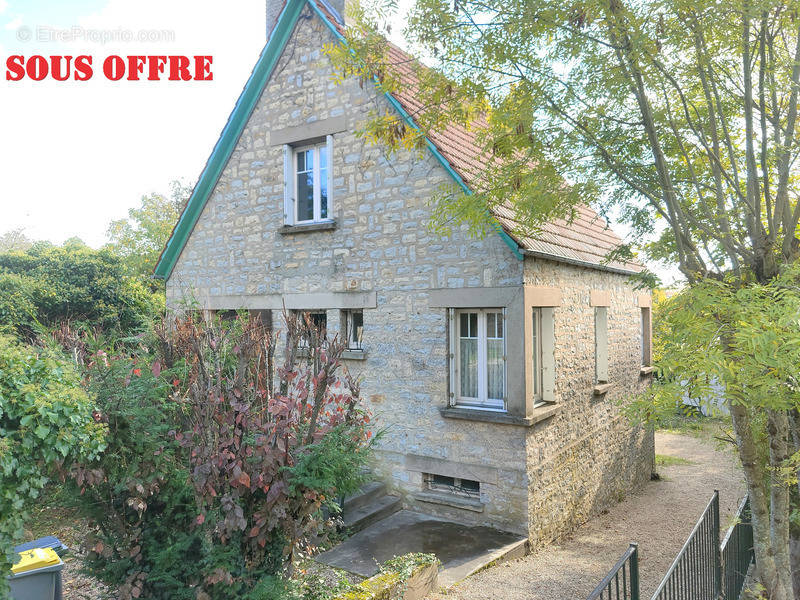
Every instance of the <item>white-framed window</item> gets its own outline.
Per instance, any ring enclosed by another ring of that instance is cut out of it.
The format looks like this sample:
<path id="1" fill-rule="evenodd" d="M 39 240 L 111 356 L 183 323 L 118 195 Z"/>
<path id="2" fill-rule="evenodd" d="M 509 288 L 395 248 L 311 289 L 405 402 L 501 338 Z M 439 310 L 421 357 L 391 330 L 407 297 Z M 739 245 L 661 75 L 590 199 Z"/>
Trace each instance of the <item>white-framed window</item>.
<path id="1" fill-rule="evenodd" d="M 362 345 L 364 324 L 363 317 L 363 310 L 357 310 L 346 310 L 342 311 L 342 330 L 344 334 L 348 350 L 364 350 Z"/>
<path id="2" fill-rule="evenodd" d="M 332 136 L 327 136 L 326 142 L 299 146 L 284 145 L 285 211 L 285 223 L 291 225 L 299 225 L 332 221 L 331 191 L 332 185 L 332 171 L 330 163 L 332 152 Z"/>
<path id="3" fill-rule="evenodd" d="M 454 404 L 470 407 L 504 410 L 506 398 L 505 311 L 501 308 L 451 310 L 451 370 L 452 398 Z"/>
<path id="4" fill-rule="evenodd" d="M 608 383 L 608 308 L 604 306 L 595 306 L 595 364 L 596 368 L 595 377 L 595 383 Z"/>
<path id="5" fill-rule="evenodd" d="M 542 317 L 541 308 L 533 308 L 532 313 L 531 350 L 532 386 L 534 405 L 542 402 Z"/>

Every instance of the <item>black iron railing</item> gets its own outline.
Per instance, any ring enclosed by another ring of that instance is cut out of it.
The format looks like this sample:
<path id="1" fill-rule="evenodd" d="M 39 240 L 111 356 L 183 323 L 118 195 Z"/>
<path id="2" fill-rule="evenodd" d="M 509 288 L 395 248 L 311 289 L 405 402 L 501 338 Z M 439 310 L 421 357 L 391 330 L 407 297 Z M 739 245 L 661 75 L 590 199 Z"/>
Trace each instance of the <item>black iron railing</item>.
<path id="1" fill-rule="evenodd" d="M 676 558 L 653 596 L 653 600 L 717 600 L 721 589 L 721 560 L 719 544 L 719 495 L 716 490 L 709 503 L 680 552 Z"/>
<path id="2" fill-rule="evenodd" d="M 729 529 L 721 545 L 721 556 L 723 571 L 723 600 L 738 600 L 742 592 L 747 573 L 754 561 L 753 536 L 750 508 L 749 497 L 745 496 L 739 507 L 734 525 Z"/>
<path id="3" fill-rule="evenodd" d="M 640 600 L 638 560 L 638 545 L 633 542 L 612 569 L 590 595 L 587 600 Z"/>
<path id="4" fill-rule="evenodd" d="M 716 490 L 710 501 L 686 542 L 653 595 L 651 600 L 739 600 L 749 570 L 754 561 L 753 538 L 749 499 L 746 495 L 738 509 L 735 523 L 728 531 L 721 545 L 719 543 L 720 531 L 719 518 L 719 495 Z M 639 584 L 638 547 L 633 542 L 614 567 L 586 600 L 640 600 Z"/>

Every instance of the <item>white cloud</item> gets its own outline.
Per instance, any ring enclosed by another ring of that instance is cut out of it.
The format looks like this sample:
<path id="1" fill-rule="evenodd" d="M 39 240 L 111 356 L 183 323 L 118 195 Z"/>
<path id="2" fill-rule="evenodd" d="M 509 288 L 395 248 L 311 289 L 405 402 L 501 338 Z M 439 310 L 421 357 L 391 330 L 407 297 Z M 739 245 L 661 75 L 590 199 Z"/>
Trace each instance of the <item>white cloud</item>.
<path id="1" fill-rule="evenodd" d="M 23 23 L 22 17 L 18 16 L 13 19 L 5 24 L 4 27 L 5 30 L 14 30 L 19 28 Z M 0 6 L 0 13 L 2 13 L 3 6 Z"/>
<path id="2" fill-rule="evenodd" d="M 0 14 L 2 14 L 8 8 L 8 4 L 7 0 L 0 0 Z"/>

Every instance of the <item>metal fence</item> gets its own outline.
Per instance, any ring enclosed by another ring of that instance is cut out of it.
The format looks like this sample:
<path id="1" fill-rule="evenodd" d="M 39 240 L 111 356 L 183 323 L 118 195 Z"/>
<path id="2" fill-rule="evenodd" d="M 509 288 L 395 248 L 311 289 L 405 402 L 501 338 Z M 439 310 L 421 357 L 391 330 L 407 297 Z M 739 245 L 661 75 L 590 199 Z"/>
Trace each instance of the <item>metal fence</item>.
<path id="1" fill-rule="evenodd" d="M 754 561 L 753 536 L 749 499 L 747 495 L 742 501 L 737 512 L 735 523 L 728 531 L 721 545 L 721 557 L 723 572 L 723 600 L 738 600 L 742 592 L 749 568 Z"/>
<path id="2" fill-rule="evenodd" d="M 739 600 L 748 571 L 754 560 L 752 526 L 750 516 L 749 500 L 747 495 L 740 505 L 734 526 L 730 528 L 720 547 L 719 496 L 716 490 L 710 501 L 686 542 L 653 595 L 652 600 Z M 632 543 L 610 572 L 586 600 L 640 600 L 638 553 L 638 546 Z"/>
<path id="3" fill-rule="evenodd" d="M 638 554 L 638 545 L 632 542 L 626 551 L 612 569 L 590 595 L 587 600 L 640 600 L 639 585 Z"/>
<path id="4" fill-rule="evenodd" d="M 716 490 L 709 503 L 680 552 L 673 562 L 653 596 L 653 600 L 716 600 L 721 592 L 721 559 L 719 543 L 720 536 L 719 523 L 719 495 Z"/>

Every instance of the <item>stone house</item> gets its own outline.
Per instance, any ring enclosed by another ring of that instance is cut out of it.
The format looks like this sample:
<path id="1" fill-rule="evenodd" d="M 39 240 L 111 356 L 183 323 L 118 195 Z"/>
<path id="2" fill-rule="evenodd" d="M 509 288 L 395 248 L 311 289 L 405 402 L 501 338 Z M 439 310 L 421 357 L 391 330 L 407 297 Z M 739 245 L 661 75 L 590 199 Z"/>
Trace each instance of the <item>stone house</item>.
<path id="1" fill-rule="evenodd" d="M 160 258 L 155 274 L 165 279 L 168 305 L 177 309 L 189 297 L 207 310 L 248 309 L 268 312 L 287 308 L 311 312 L 317 322 L 348 339 L 347 368 L 363 375 L 362 393 L 377 422 L 389 430 L 381 442 L 376 469 L 407 507 L 469 524 L 483 524 L 528 536 L 532 544 L 548 541 L 582 523 L 648 479 L 654 467 L 653 433 L 630 425 L 615 401 L 642 390 L 650 379 L 650 296 L 637 293 L 628 281 L 639 265 L 603 259 L 621 241 L 595 212 L 584 206 L 572 222 L 552 222 L 534 237 L 514 237 L 513 212 L 497 212 L 498 233 L 479 240 L 458 228 L 446 239 L 428 231 L 432 195 L 453 182 L 468 189 L 479 172 L 481 152 L 470 132 L 455 126 L 431 135 L 423 157 L 402 150 L 391 155 L 355 134 L 374 109 L 398 111 L 410 124 L 416 107 L 407 56 L 392 46 L 399 74 L 408 79 L 408 91 L 392 96 L 351 79 L 337 85 L 324 45 L 341 40 L 343 0 L 267 0 L 269 39 Z"/>

